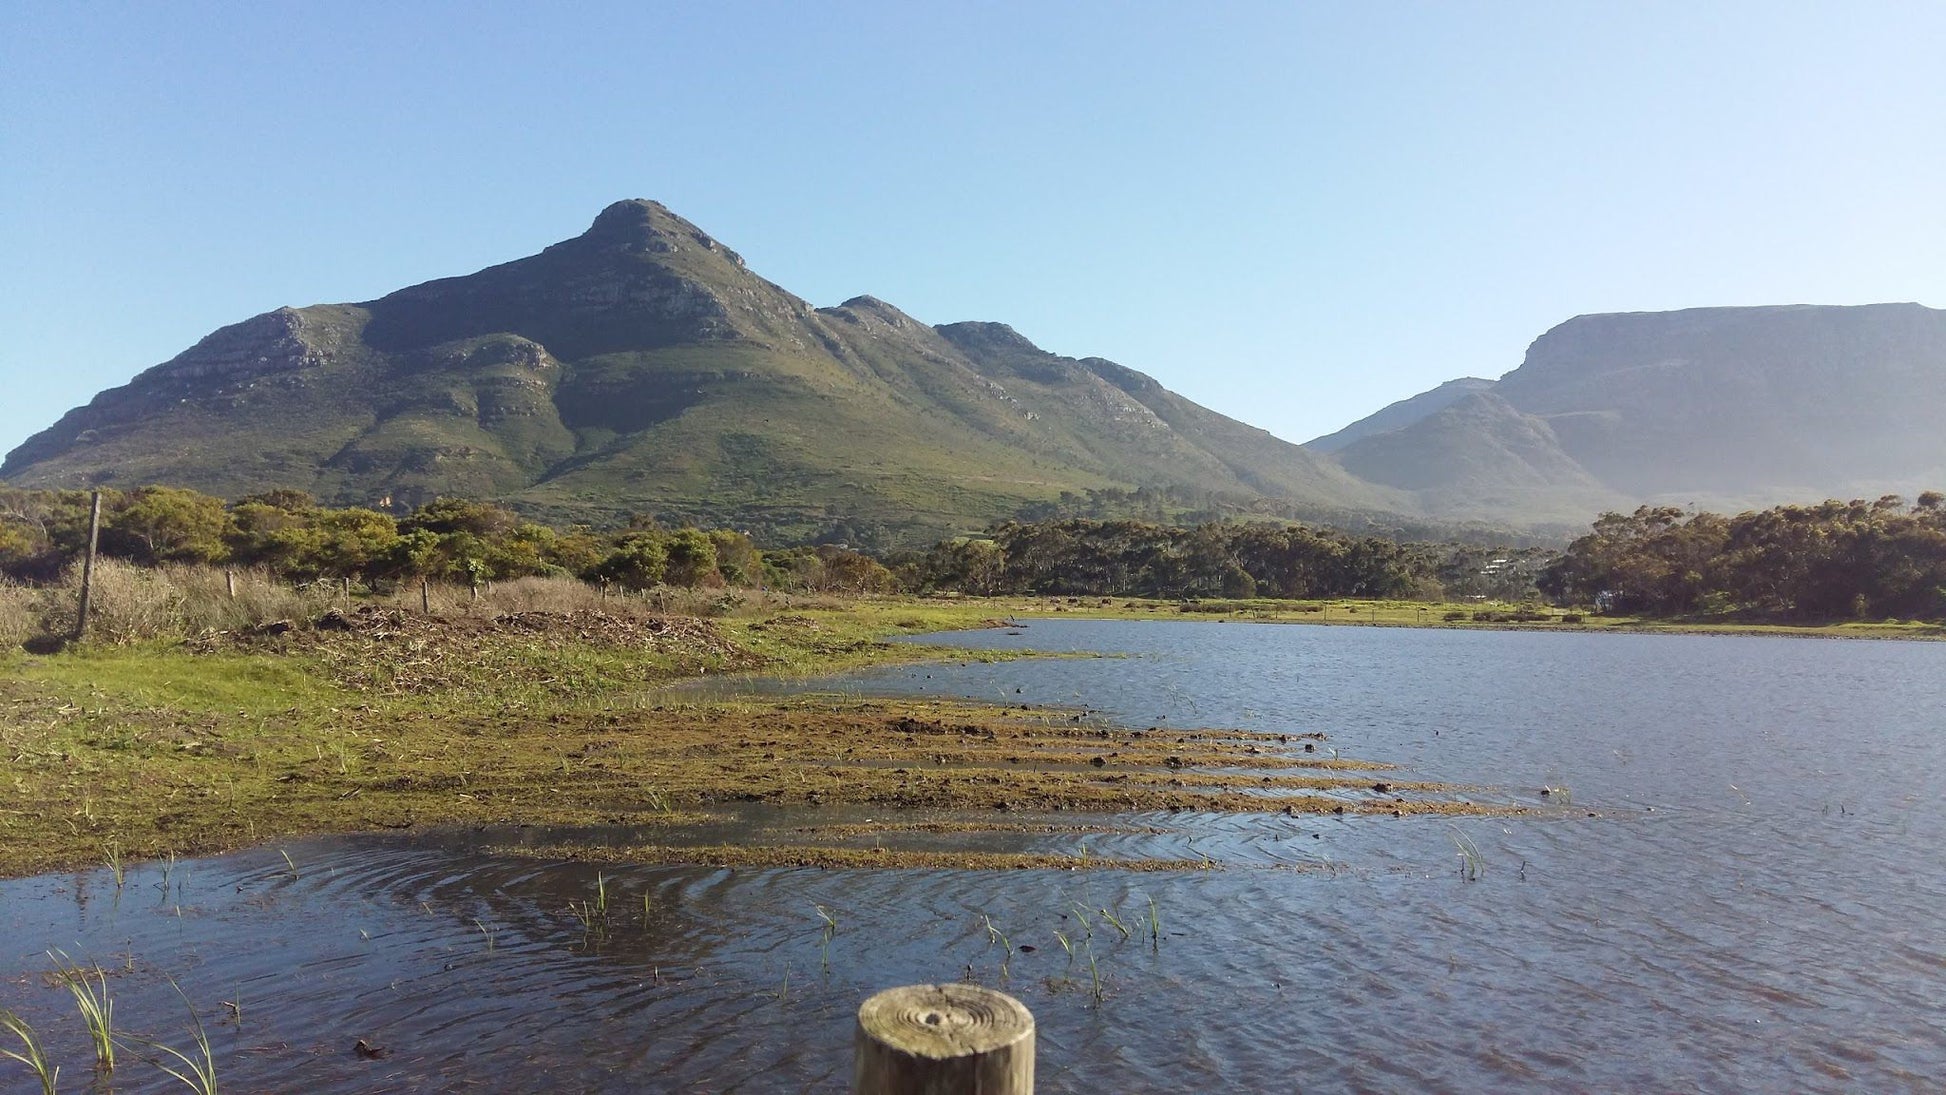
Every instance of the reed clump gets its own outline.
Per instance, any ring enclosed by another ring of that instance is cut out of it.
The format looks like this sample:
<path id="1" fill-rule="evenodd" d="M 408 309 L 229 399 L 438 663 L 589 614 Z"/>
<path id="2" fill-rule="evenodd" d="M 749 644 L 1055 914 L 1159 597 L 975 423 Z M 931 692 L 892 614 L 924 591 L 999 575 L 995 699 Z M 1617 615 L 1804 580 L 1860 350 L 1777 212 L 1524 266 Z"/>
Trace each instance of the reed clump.
<path id="1" fill-rule="evenodd" d="M 116 1042 L 113 1016 L 113 1000 L 108 990 L 106 974 L 98 965 L 89 970 L 74 964 L 64 952 L 57 949 L 48 952 L 49 958 L 55 963 L 57 974 L 70 990 L 89 1033 L 97 1073 L 105 1075 L 114 1071 Z"/>

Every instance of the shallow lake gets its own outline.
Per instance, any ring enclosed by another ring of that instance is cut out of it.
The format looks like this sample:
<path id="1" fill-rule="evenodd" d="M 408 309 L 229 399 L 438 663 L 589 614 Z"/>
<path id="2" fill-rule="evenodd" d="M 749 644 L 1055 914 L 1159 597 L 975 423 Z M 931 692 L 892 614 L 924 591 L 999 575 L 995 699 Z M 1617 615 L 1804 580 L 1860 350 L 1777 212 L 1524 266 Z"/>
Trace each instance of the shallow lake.
<path id="1" fill-rule="evenodd" d="M 206 1021 L 225 1089 L 243 1091 L 844 1091 L 852 1020 L 859 1000 L 887 985 L 970 978 L 1014 992 L 1038 1017 L 1040 1091 L 1937 1091 L 1946 1071 L 1946 644 L 1073 620 L 947 637 L 957 645 L 1103 652 L 1113 657 L 913 666 L 850 677 L 844 687 L 1071 706 L 1133 726 L 1323 732 L 1343 755 L 1401 764 L 1401 775 L 1475 784 L 1484 800 L 1547 805 L 1546 817 L 1453 819 L 1166 815 L 1114 818 L 1122 832 L 1035 835 L 1022 846 L 1215 861 L 1222 869 L 1184 872 L 727 870 L 544 863 L 479 853 L 504 833 L 295 841 L 214 859 L 133 867 L 119 891 L 105 870 L 0 883 L 0 1000 L 45 1032 L 69 1090 L 85 1085 L 85 1037 L 64 990 L 47 979 L 49 947 L 107 970 L 121 1026 L 187 1049 L 185 996 Z M 168 1091 L 176 1082 L 129 1058 L 114 1089 Z M 607 912 L 594 928 L 569 908 L 606 892 Z M 751 816 L 727 824 L 753 833 L 791 820 Z"/>

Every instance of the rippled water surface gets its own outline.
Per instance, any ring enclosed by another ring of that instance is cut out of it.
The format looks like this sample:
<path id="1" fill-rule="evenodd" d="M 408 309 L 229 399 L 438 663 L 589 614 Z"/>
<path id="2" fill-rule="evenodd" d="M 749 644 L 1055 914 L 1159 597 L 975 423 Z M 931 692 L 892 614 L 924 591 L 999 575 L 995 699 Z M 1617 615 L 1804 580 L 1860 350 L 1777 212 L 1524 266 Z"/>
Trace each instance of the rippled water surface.
<path id="1" fill-rule="evenodd" d="M 1496 800 L 1553 806 L 1548 818 L 1484 819 L 1138 816 L 1086 838 L 1091 852 L 1212 859 L 1226 869 L 1178 873 L 723 870 L 540 863 L 481 854 L 479 844 L 540 835 L 478 834 L 306 841 L 173 866 L 134 867 L 119 893 L 105 870 L 0 883 L 0 999 L 48 1034 L 69 1090 L 86 1085 L 84 1039 L 64 991 L 44 979 L 50 946 L 107 969 L 122 1026 L 186 1047 L 184 994 L 203 1013 L 228 1091 L 843 1091 L 853 1013 L 865 994 L 893 984 L 969 977 L 1013 991 L 1037 1014 L 1041 1091 L 1922 1091 L 1946 1084 L 1946 804 L 1946 645 L 1916 643 L 1066 621 L 953 637 L 963 645 L 1099 651 L 1119 657 L 916 667 L 853 678 L 852 687 L 1084 706 L 1128 725 L 1323 732 L 1344 755 L 1401 763 L 1410 775 L 1482 784 Z M 152 1069 L 128 1060 L 116 1090 L 168 1090 Z M 736 832 L 790 825 L 760 812 L 727 824 Z M 1477 847 L 1478 879 L 1464 879 L 1464 843 Z M 1028 838 L 1073 853 L 1077 836 Z M 818 905 L 838 922 L 827 945 Z"/>

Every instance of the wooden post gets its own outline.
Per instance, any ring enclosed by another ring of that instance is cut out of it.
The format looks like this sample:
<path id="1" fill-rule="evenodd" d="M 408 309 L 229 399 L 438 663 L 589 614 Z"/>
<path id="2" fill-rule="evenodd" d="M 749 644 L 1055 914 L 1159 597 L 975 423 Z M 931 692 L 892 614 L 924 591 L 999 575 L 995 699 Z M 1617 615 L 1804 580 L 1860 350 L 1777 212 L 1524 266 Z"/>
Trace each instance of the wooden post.
<path id="1" fill-rule="evenodd" d="M 351 599 L 352 595 L 351 588 L 352 584 L 351 580 L 348 576 L 343 579 L 343 595 L 345 607 L 345 615 L 350 616 L 352 609 L 352 603 Z"/>
<path id="2" fill-rule="evenodd" d="M 88 542 L 84 563 L 78 610 L 78 617 L 74 637 L 77 642 L 85 638 L 91 613 L 92 581 L 97 556 L 101 511 L 101 491 L 95 490 L 92 495 Z"/>
<path id="3" fill-rule="evenodd" d="M 422 613 L 426 614 L 430 614 L 429 596 L 429 580 L 422 576 L 421 587 L 421 601 Z"/>
<path id="4" fill-rule="evenodd" d="M 226 569 L 225 573 L 226 587 L 229 599 L 235 600 L 237 595 L 236 591 L 235 574 L 233 570 Z"/>
<path id="5" fill-rule="evenodd" d="M 1012 996 L 979 986 L 958 983 L 901 987 L 882 991 L 865 1001 L 858 1012 L 852 1092 L 856 1095 L 1032 1095 L 1035 1051 L 1035 1021 L 1028 1009 Z"/>

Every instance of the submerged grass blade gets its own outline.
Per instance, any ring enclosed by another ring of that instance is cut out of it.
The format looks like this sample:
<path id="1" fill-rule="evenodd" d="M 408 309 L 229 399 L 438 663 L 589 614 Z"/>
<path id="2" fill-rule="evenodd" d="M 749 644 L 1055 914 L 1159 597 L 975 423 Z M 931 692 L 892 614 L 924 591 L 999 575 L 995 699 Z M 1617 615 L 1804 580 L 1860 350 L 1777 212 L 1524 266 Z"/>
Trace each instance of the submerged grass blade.
<path id="1" fill-rule="evenodd" d="M 1478 881 L 1484 872 L 1484 858 L 1476 843 L 1464 833 L 1456 828 L 1451 833 L 1460 861 L 1460 873 L 1463 881 Z"/>
<path id="2" fill-rule="evenodd" d="M 47 952 L 48 956 L 56 965 L 57 972 L 69 989 L 87 1028 L 95 1055 L 96 1071 L 111 1074 L 115 1066 L 115 1049 L 112 999 L 108 991 L 105 972 L 97 964 L 91 971 L 74 964 L 65 952 L 55 949 Z"/>
<path id="3" fill-rule="evenodd" d="M 181 1082 L 199 1095 L 217 1095 L 218 1090 L 213 1050 L 205 1027 L 195 1009 L 177 982 L 171 977 L 168 982 L 181 998 L 190 1015 L 192 1040 L 196 1053 L 195 1057 L 160 1042 L 145 1039 L 139 1040 L 144 1044 L 173 1058 L 181 1065 L 181 1070 L 157 1058 L 150 1061 L 160 1070 Z"/>
<path id="4" fill-rule="evenodd" d="M 59 1072 L 58 1066 L 50 1066 L 36 1034 L 28 1024 L 11 1011 L 0 1008 L 0 1027 L 11 1033 L 23 1043 L 22 1052 L 0 1047 L 0 1057 L 25 1065 L 40 1084 L 43 1095 L 55 1095 Z"/>
<path id="5" fill-rule="evenodd" d="M 821 943 L 821 959 L 824 970 L 829 970 L 829 961 L 828 956 L 830 943 L 837 930 L 838 925 L 835 917 L 829 909 L 820 904 L 814 904 L 814 909 L 822 922 Z"/>

